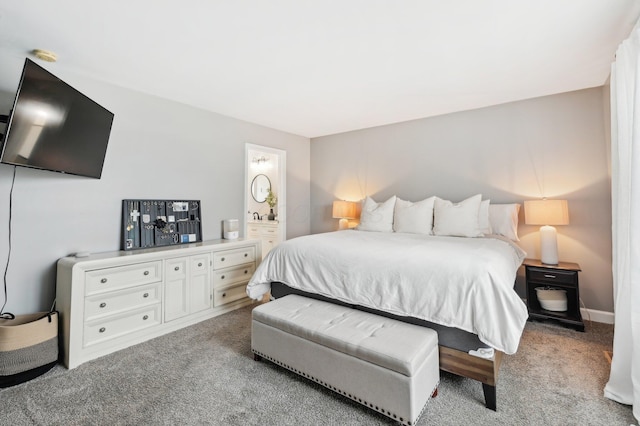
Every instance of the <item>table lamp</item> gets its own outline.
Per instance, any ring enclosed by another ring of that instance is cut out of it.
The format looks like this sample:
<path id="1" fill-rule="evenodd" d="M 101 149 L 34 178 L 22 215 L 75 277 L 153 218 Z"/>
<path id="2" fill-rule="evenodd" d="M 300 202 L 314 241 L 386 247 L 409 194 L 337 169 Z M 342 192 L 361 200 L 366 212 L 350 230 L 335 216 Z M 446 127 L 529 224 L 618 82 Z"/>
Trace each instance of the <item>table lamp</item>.
<path id="1" fill-rule="evenodd" d="M 339 218 L 339 230 L 348 229 L 348 219 L 356 219 L 356 203 L 350 201 L 338 200 L 333 202 L 333 206 L 332 213 L 333 218 Z"/>
<path id="2" fill-rule="evenodd" d="M 554 225 L 569 225 L 568 205 L 567 200 L 551 200 L 543 199 L 541 200 L 524 201 L 525 213 L 525 224 L 530 225 L 541 225 L 540 232 L 541 262 L 545 264 L 554 265 L 558 265 L 557 234 Z"/>

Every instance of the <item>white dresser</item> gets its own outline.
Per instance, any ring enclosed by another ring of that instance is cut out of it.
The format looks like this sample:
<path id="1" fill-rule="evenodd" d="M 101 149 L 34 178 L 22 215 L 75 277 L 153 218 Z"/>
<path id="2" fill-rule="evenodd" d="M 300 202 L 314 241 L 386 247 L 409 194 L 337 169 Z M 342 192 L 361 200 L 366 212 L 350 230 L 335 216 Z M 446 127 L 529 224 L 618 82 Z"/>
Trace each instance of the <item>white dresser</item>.
<path id="1" fill-rule="evenodd" d="M 94 254 L 84 258 L 68 257 L 58 260 L 56 305 L 60 315 L 64 364 L 71 369 L 87 361 L 250 304 L 245 291 L 246 285 L 261 260 L 261 241 L 257 239 L 211 241 L 180 246 Z"/>
<path id="2" fill-rule="evenodd" d="M 279 235 L 279 225 L 278 221 L 249 221 L 247 225 L 247 237 L 253 239 L 260 239 L 262 243 L 262 258 L 264 258 L 271 249 L 281 242 Z"/>

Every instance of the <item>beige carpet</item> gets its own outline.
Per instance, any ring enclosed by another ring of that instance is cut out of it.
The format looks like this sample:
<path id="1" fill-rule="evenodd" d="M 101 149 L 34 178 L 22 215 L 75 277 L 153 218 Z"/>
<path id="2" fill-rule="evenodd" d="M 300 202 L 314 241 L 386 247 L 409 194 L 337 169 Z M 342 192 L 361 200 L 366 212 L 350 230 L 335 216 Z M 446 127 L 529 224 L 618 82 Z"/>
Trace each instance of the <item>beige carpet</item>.
<path id="1" fill-rule="evenodd" d="M 313 425 L 374 425 L 393 424 L 387 418 L 270 363 L 253 361 L 250 350 L 250 306 L 90 362 L 70 371 L 58 366 L 45 375 L 30 382 L 0 391 L 0 425 Z M 618 404 L 603 397 L 603 388 L 608 378 L 609 365 L 602 353 L 612 347 L 612 326 L 589 323 L 585 334 L 548 323 L 528 323 L 517 355 L 504 357 L 497 394 L 498 412 L 484 409 L 482 390 L 479 383 L 443 372 L 438 396 L 429 403 L 418 425 L 635 425 L 630 407 Z"/>

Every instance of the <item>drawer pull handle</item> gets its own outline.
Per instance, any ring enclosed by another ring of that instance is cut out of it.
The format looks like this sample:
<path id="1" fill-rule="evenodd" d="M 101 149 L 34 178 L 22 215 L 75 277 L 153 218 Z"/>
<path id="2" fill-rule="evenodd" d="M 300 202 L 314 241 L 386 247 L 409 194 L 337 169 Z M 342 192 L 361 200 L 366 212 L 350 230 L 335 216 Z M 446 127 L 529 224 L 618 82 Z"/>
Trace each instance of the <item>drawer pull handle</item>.
<path id="1" fill-rule="evenodd" d="M 549 278 L 554 279 L 556 278 L 556 275 L 545 274 L 545 276 L 544 274 L 545 278 Z"/>
<path id="2" fill-rule="evenodd" d="M 225 279 L 225 275 L 221 275 L 221 279 Z"/>
<path id="3" fill-rule="evenodd" d="M 148 315 L 144 315 L 143 318 L 143 320 L 147 320 L 148 319 Z"/>
<path id="4" fill-rule="evenodd" d="M 143 298 L 145 298 L 149 297 L 149 293 L 144 293 L 143 296 Z"/>
<path id="5" fill-rule="evenodd" d="M 248 253 L 246 253 L 245 252 L 244 257 L 248 257 Z"/>
<path id="6" fill-rule="evenodd" d="M 105 283 L 107 282 L 107 278 L 103 278 L 99 281 L 104 284 Z"/>
<path id="7" fill-rule="evenodd" d="M 199 264 L 198 262 L 198 267 L 203 267 L 201 266 L 203 265 L 201 261 Z"/>
<path id="8" fill-rule="evenodd" d="M 99 307 L 102 308 L 106 307 L 106 303 L 105 302 L 101 302 L 103 303 L 100 303 Z"/>
<path id="9" fill-rule="evenodd" d="M 247 274 L 248 272 L 248 270 L 245 270 L 244 273 Z"/>
<path id="10" fill-rule="evenodd" d="M 149 271 L 147 270 L 145 271 L 144 272 L 143 274 L 146 276 L 149 275 Z"/>
<path id="11" fill-rule="evenodd" d="M 176 271 L 179 271 L 180 270 L 179 266 L 177 266 L 173 269 Z"/>
<path id="12" fill-rule="evenodd" d="M 226 293 L 224 293 L 223 292 L 222 297 L 226 297 Z"/>
<path id="13" fill-rule="evenodd" d="M 225 261 L 225 258 L 223 257 L 222 256 L 221 261 Z"/>
<path id="14" fill-rule="evenodd" d="M 106 330 L 106 328 L 105 327 L 101 327 L 99 330 L 100 333 L 104 333 Z"/>

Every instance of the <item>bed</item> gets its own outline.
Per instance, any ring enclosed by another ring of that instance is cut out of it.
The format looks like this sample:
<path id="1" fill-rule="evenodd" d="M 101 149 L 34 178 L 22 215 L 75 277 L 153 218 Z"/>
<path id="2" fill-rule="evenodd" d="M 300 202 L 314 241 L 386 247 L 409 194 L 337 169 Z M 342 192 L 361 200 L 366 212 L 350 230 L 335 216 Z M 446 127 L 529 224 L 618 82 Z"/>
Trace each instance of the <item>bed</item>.
<path id="1" fill-rule="evenodd" d="M 526 306 L 513 289 L 516 273 L 525 256 L 524 252 L 509 239 L 498 236 L 471 238 L 425 235 L 396 232 L 373 232 L 347 230 L 299 237 L 280 244 L 265 257 L 247 286 L 247 295 L 257 300 L 269 292 L 274 299 L 293 293 L 341 304 L 435 329 L 439 336 L 441 369 L 482 382 L 487 407 L 496 410 L 496 387 L 499 368 L 503 353 L 512 354 L 516 352 L 528 315 Z M 493 357 L 486 356 L 485 348 L 493 348 Z"/>

